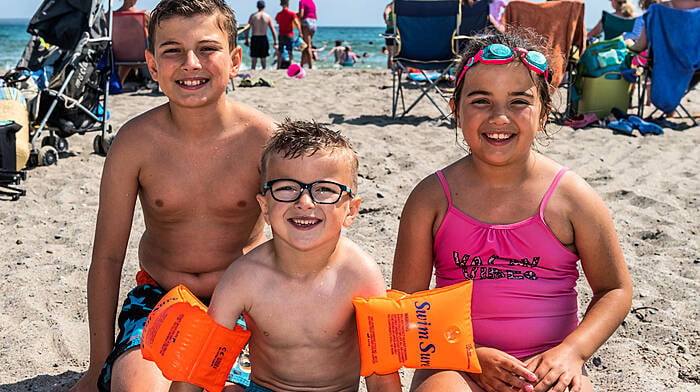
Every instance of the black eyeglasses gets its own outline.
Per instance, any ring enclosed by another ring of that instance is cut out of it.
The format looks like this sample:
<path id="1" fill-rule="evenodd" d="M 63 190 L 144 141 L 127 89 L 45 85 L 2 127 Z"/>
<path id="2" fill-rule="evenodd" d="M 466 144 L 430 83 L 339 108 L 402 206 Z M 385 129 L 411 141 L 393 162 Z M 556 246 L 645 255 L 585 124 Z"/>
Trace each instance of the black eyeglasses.
<path id="1" fill-rule="evenodd" d="M 352 198 L 352 190 L 347 186 L 331 181 L 317 181 L 310 183 L 303 183 L 293 179 L 274 179 L 263 184 L 263 196 L 269 190 L 274 200 L 281 202 L 294 202 L 300 199 L 304 189 L 308 190 L 311 198 L 316 204 L 334 204 L 338 202 L 342 196 L 342 192 L 346 192 Z"/>

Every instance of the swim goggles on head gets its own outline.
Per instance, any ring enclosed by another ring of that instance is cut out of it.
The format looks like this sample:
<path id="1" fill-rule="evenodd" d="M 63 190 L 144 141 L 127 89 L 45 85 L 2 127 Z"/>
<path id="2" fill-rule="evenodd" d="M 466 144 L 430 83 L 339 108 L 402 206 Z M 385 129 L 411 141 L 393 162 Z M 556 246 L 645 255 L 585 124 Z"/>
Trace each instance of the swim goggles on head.
<path id="1" fill-rule="evenodd" d="M 478 52 L 475 56 L 471 57 L 466 63 L 457 80 L 456 87 L 460 83 L 467 69 L 479 62 L 486 64 L 504 64 L 512 62 L 516 57 L 520 57 L 522 61 L 529 69 L 542 76 L 549 81 L 549 75 L 547 61 L 546 57 L 542 53 L 535 51 L 530 51 L 520 48 L 511 48 L 502 44 L 491 44 Z"/>

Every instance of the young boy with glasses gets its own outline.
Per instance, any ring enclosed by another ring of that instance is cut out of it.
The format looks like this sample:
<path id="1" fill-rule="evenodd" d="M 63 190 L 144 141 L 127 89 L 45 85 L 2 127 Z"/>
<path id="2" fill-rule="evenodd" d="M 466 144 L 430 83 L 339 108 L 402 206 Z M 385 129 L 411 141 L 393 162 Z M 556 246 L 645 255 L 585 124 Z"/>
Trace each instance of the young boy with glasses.
<path id="1" fill-rule="evenodd" d="M 208 313 L 217 323 L 232 329 L 239 313 L 243 312 L 250 332 L 251 385 L 245 391 L 298 390 L 358 391 L 360 375 L 360 353 L 352 297 L 385 296 L 385 284 L 380 269 L 373 259 L 355 243 L 341 235 L 342 228 L 351 226 L 358 213 L 361 200 L 356 194 L 358 159 L 347 138 L 316 123 L 286 120 L 264 149 L 261 165 L 262 193 L 257 196 L 265 221 L 271 226 L 273 238 L 240 258 L 229 267 L 216 287 Z M 401 387 L 397 372 L 385 376 L 373 375 L 366 379 L 368 391 L 400 391 Z M 174 382 L 171 391 L 202 390 L 189 384 Z"/>

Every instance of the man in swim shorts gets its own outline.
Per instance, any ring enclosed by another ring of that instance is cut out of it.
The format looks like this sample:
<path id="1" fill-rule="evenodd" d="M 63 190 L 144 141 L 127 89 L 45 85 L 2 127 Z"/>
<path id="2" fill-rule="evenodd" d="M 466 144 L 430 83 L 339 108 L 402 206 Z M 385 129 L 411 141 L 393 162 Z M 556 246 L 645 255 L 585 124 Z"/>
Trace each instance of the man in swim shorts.
<path id="1" fill-rule="evenodd" d="M 266 57 L 269 56 L 269 43 L 267 35 L 267 28 L 271 31 L 273 39 L 273 44 L 277 46 L 277 34 L 270 15 L 264 12 L 265 4 L 264 0 L 259 0 L 257 3 L 258 12 L 251 14 L 248 22 L 250 27 L 245 33 L 245 45 L 250 47 L 251 69 L 255 70 L 257 63 L 257 58 L 261 60 L 262 69 L 266 69 Z M 249 32 L 252 36 L 249 42 Z"/>

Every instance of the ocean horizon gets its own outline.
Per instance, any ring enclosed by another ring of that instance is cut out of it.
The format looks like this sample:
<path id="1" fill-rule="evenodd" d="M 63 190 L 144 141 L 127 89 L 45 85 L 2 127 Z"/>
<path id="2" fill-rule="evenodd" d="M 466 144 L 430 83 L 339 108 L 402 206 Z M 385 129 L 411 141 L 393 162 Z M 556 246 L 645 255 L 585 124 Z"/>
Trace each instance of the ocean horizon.
<path id="1" fill-rule="evenodd" d="M 319 26 L 313 41 L 313 45 L 320 49 L 319 58 L 323 58 L 334 45 L 336 40 L 341 40 L 344 45 L 349 45 L 358 57 L 358 62 L 353 68 L 378 69 L 386 68 L 386 55 L 381 52 L 385 40 L 378 35 L 384 32 L 384 28 L 375 26 Z M 16 66 L 30 38 L 30 34 L 25 31 L 30 19 L 0 19 L 0 70 L 8 70 Z M 243 64 L 240 71 L 250 70 L 251 60 L 249 54 L 249 47 L 243 46 L 244 40 L 240 35 L 237 43 L 243 47 Z M 315 68 L 332 68 L 340 66 L 334 65 L 332 56 L 325 61 L 319 61 L 314 63 Z M 300 61 L 302 53 L 295 51 L 294 56 L 296 62 Z M 267 58 L 269 69 L 274 59 L 274 55 Z M 272 46 L 269 53 L 274 54 Z M 271 35 L 269 38 L 272 44 Z"/>

